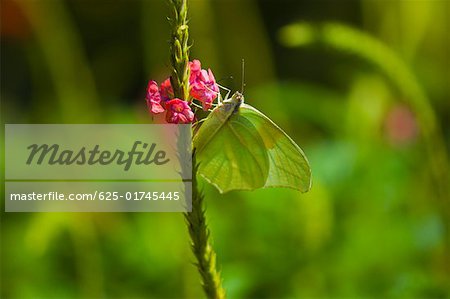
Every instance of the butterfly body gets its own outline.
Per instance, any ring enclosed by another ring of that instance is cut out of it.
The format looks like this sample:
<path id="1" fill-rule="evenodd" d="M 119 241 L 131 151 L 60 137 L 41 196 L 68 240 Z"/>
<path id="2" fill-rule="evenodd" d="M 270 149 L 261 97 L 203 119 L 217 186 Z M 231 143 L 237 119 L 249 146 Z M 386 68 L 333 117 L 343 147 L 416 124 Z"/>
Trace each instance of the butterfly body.
<path id="1" fill-rule="evenodd" d="M 308 161 L 299 146 L 281 129 L 266 116 L 253 107 L 244 103 L 244 96 L 237 91 L 231 98 L 225 100 L 210 113 L 194 137 L 193 141 L 199 163 L 199 173 L 208 181 L 217 187 L 219 191 L 223 193 L 233 190 L 252 190 L 265 187 L 287 187 L 305 192 L 309 190 L 311 185 L 311 174 Z"/>

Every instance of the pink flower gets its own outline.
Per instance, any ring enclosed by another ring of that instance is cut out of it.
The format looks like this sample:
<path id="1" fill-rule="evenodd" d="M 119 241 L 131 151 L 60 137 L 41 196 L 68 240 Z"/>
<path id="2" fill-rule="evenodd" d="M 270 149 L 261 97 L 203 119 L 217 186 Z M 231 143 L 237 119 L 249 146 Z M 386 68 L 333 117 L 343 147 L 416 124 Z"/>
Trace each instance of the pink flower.
<path id="1" fill-rule="evenodd" d="M 165 111 L 163 107 L 161 105 L 161 96 L 156 82 L 152 80 L 148 83 L 146 99 L 148 108 L 150 112 L 156 114 L 161 113 Z"/>
<path id="2" fill-rule="evenodd" d="M 191 62 L 189 62 L 190 74 L 190 82 L 194 80 L 194 78 L 196 78 L 201 70 L 201 62 L 198 60 L 196 59 Z"/>
<path id="3" fill-rule="evenodd" d="M 207 110 L 211 107 L 214 100 L 217 96 L 219 91 L 219 87 L 216 83 L 213 73 L 209 68 L 208 71 L 201 69 L 201 64 L 199 60 L 195 60 L 189 63 L 191 73 L 190 76 L 190 95 L 194 98 L 202 102 L 203 110 Z"/>
<path id="4" fill-rule="evenodd" d="M 170 78 L 167 78 L 160 86 L 160 92 L 162 100 L 162 103 L 163 105 L 168 101 L 174 97 L 174 94 L 173 89 L 171 85 Z"/>
<path id="5" fill-rule="evenodd" d="M 189 98 L 184 101 L 178 98 L 174 98 L 174 92 L 172 87 L 170 78 L 168 78 L 158 86 L 157 82 L 152 80 L 148 83 L 146 99 L 149 111 L 154 114 L 159 114 L 167 110 L 166 121 L 169 123 L 191 123 L 194 119 L 194 114 L 189 105 L 193 99 L 200 101 L 205 111 L 211 108 L 213 102 L 217 97 L 219 92 L 219 88 L 216 82 L 213 74 L 210 69 L 207 70 L 201 69 L 201 64 L 199 60 L 194 60 L 189 63 L 190 72 L 189 85 L 189 89 L 190 93 Z"/>
<path id="6" fill-rule="evenodd" d="M 166 102 L 167 115 L 166 113 L 166 120 L 168 123 L 185 124 L 190 123 L 192 122 L 194 118 L 194 114 L 186 101 L 181 100 L 177 98 L 176 98 Z"/>

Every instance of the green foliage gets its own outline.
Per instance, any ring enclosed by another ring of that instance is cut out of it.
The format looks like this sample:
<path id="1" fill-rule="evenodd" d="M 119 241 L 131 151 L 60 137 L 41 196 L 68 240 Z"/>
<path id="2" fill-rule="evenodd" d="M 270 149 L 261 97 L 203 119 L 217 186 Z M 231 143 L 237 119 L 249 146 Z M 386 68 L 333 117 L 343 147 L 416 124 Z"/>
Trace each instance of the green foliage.
<path id="1" fill-rule="evenodd" d="M 436 117 L 422 88 L 411 71 L 398 55 L 380 41 L 365 33 L 344 25 L 335 23 L 328 23 L 317 26 L 309 24 L 299 23 L 286 26 L 280 30 L 280 39 L 283 44 L 290 47 L 297 47 L 315 43 L 322 43 L 336 50 L 360 57 L 379 68 L 398 89 L 404 100 L 410 104 L 417 116 L 428 150 L 429 161 L 436 179 L 439 183 L 439 194 L 445 202 L 443 205 L 445 209 L 450 210 L 450 203 L 447 199 L 450 195 L 448 186 L 449 176 L 449 160 L 440 129 L 436 122 Z"/>

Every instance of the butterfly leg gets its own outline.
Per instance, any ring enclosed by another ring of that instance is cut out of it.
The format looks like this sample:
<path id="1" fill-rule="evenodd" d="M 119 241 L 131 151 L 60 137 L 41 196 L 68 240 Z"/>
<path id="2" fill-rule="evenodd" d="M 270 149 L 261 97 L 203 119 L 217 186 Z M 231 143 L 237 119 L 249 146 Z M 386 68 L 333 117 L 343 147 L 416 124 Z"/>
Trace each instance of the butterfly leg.
<path id="1" fill-rule="evenodd" d="M 192 100 L 191 104 L 196 107 L 202 109 L 203 109 L 203 107 L 193 101 Z"/>
<path id="2" fill-rule="evenodd" d="M 227 91 L 225 98 L 225 100 L 229 98 L 231 91 L 231 89 L 229 89 L 219 84 L 217 84 L 219 88 L 223 89 L 223 90 Z M 221 104 L 221 101 L 218 103 Z"/>

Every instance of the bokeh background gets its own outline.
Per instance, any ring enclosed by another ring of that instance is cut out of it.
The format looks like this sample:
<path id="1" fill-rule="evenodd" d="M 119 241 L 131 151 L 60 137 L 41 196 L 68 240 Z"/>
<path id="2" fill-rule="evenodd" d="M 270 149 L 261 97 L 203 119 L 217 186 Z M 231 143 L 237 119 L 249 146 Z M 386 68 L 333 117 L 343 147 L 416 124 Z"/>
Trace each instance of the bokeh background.
<path id="1" fill-rule="evenodd" d="M 449 212 L 450 70 L 450 1 L 440 1 L 313 1 L 191 0 L 190 5 L 190 34 L 193 45 L 191 55 L 213 70 L 220 83 L 235 90 L 240 88 L 241 58 L 246 62 L 246 101 L 261 110 L 287 131 L 309 156 L 313 174 L 313 189 L 306 194 L 281 189 L 235 192 L 223 196 L 203 182 L 202 187 L 206 194 L 208 220 L 229 298 L 449 298 Z M 150 123 L 144 100 L 146 83 L 151 78 L 161 81 L 170 73 L 168 48 L 169 28 L 167 17 L 170 11 L 166 1 L 58 0 L 19 1 L 1 0 L 1 94 L 3 123 Z M 7 213 L 1 212 L 1 298 L 199 298 L 203 296 L 182 215 L 177 213 L 60 213 Z"/>

